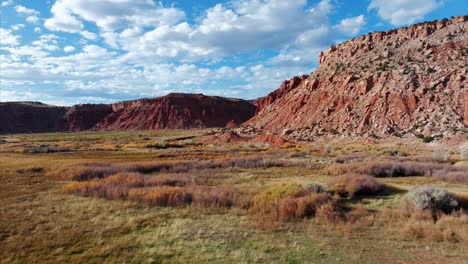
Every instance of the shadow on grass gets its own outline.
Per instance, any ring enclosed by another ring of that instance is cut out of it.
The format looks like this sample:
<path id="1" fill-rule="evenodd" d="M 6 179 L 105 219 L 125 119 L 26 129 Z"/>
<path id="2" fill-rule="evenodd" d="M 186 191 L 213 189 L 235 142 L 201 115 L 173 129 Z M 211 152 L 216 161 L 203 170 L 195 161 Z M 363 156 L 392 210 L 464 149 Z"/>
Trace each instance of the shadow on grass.
<path id="1" fill-rule="evenodd" d="M 373 200 L 377 200 L 381 199 L 385 200 L 392 196 L 401 195 L 405 194 L 407 192 L 406 190 L 395 187 L 394 186 L 384 185 L 382 190 L 376 194 L 372 195 L 356 195 L 353 197 L 345 199 L 342 200 L 342 205 L 345 207 L 349 207 L 350 205 L 357 204 L 361 203 L 364 200 L 372 199 Z"/>

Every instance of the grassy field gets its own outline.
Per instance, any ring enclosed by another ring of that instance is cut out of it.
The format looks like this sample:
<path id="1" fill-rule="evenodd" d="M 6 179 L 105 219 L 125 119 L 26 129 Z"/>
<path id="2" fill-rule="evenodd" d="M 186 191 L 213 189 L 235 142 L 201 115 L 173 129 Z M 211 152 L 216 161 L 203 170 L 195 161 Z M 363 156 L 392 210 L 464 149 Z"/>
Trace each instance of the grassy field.
<path id="1" fill-rule="evenodd" d="M 0 136 L 0 263 L 7 263 L 214 263 L 468 263 L 468 215 L 463 211 L 441 216 L 436 220 L 426 219 L 424 215 L 402 215 L 400 209 L 400 200 L 410 188 L 421 185 L 438 185 L 457 195 L 462 203 L 468 198 L 468 181 L 459 149 L 414 141 L 369 143 L 336 141 L 323 143 L 311 142 L 272 147 L 267 144 L 213 144 L 207 130 L 182 130 L 177 131 L 99 132 Z M 364 174 L 381 184 L 375 192 L 332 188 L 330 179 L 346 174 L 358 172 Z M 313 194 L 304 187 L 313 183 L 322 185 L 331 193 Z M 308 207 L 300 212 L 301 205 Z M 451 178 L 443 175 L 458 175 Z"/>

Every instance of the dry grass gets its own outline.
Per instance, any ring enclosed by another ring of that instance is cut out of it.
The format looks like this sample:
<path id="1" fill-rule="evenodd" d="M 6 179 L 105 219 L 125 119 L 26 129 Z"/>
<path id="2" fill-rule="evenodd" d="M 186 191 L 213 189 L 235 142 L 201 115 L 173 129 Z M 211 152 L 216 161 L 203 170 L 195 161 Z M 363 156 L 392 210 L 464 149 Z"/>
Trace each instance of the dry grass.
<path id="1" fill-rule="evenodd" d="M 353 173 L 332 177 L 327 183 L 329 190 L 340 195 L 344 197 L 351 197 L 357 194 L 362 195 L 368 195 L 378 193 L 383 187 L 383 185 L 373 177 L 366 175 L 359 174 Z"/>
<path id="2" fill-rule="evenodd" d="M 192 202 L 192 197 L 190 193 L 188 193 L 186 189 L 181 187 L 175 187 L 164 186 L 160 187 L 155 187 L 141 188 L 131 189 L 128 193 L 128 199 L 132 201 L 140 202 L 152 205 L 167 207 L 170 206 L 179 206 L 189 204 Z"/>
<path id="3" fill-rule="evenodd" d="M 335 161 L 339 164 L 328 167 L 323 171 L 330 175 L 340 175 L 348 173 L 353 173 L 369 175 L 376 177 L 396 177 L 419 176 L 424 176 L 431 177 L 435 179 L 453 183 L 457 183 L 468 184 L 468 167 L 458 166 L 431 161 L 412 161 L 397 159 L 391 160 L 366 161 L 364 157 L 367 157 L 364 155 L 353 155 L 350 157 L 341 157 Z M 345 163 L 344 159 L 348 159 L 346 160 L 351 163 Z"/>
<path id="4" fill-rule="evenodd" d="M 410 239 L 420 239 L 438 242 L 459 242 L 468 244 L 468 217 L 467 213 L 463 211 L 459 211 L 448 214 L 439 213 L 437 218 L 434 220 L 432 213 L 428 211 L 418 212 L 415 211 L 411 212 L 399 209 L 384 209 L 380 218 L 378 218 L 380 226 L 389 229 L 390 232 L 396 231 L 405 238 Z"/>
<path id="5" fill-rule="evenodd" d="M 457 183 L 468 184 L 468 168 L 464 167 L 457 167 L 451 166 L 450 169 L 446 168 L 434 171 L 432 175 L 433 178 L 444 181 L 452 183 Z"/>
<path id="6" fill-rule="evenodd" d="M 49 176 L 78 181 L 84 181 L 94 179 L 101 179 L 119 172 L 136 172 L 145 174 L 156 173 L 184 173 L 233 167 L 244 168 L 262 168 L 299 166 L 304 167 L 313 167 L 314 163 L 302 163 L 267 159 L 259 157 L 247 157 L 245 158 L 227 159 L 214 161 L 166 162 L 159 162 L 161 161 L 151 162 L 125 163 L 90 162 L 67 165 L 48 173 Z"/>
<path id="7" fill-rule="evenodd" d="M 376 177 L 392 177 L 415 176 L 419 176 L 430 175 L 433 170 L 442 168 L 444 165 L 433 163 L 405 162 L 391 161 L 367 161 L 365 162 L 358 162 L 346 164 L 341 164 L 330 167 L 326 169 L 326 172 L 331 175 L 339 175 L 347 173 L 354 173 L 370 175 Z"/>
<path id="8" fill-rule="evenodd" d="M 159 134 L 133 132 L 114 135 L 96 133 L 88 135 L 71 134 L 42 136 L 38 139 L 34 135 L 17 136 L 19 144 L 33 144 L 27 140 L 73 149 L 68 153 L 18 154 L 11 151 L 15 146 L 10 143 L 0 145 L 0 197 L 6 201 L 0 205 L 0 215 L 8 215 L 0 224 L 0 259 L 7 263 L 23 262 L 36 263 L 65 262 L 139 262 L 252 263 L 307 263 L 313 260 L 326 263 L 405 263 L 418 260 L 418 256 L 427 256 L 426 245 L 431 247 L 431 255 L 441 263 L 462 262 L 466 257 L 466 213 L 459 212 L 448 215 L 437 214 L 436 223 L 429 217 L 404 215 L 399 218 L 388 218 L 382 212 L 384 208 L 397 206 L 403 191 L 419 184 L 432 184 L 436 181 L 427 177 L 377 179 L 389 187 L 377 195 L 363 196 L 347 199 L 325 193 L 313 193 L 314 187 L 306 187 L 312 182 L 323 185 L 330 179 L 323 168 L 329 166 L 332 173 L 337 166 L 380 162 L 397 164 L 413 162 L 445 167 L 451 165 L 413 156 L 403 157 L 387 156 L 385 150 L 398 147 L 374 144 L 334 143 L 332 152 L 323 155 L 323 146 L 316 142 L 312 144 L 302 143 L 296 148 L 270 148 L 249 146 L 182 144 L 184 148 L 151 149 L 143 148 L 147 143 L 169 141 L 164 131 Z M 455 183 L 438 183 L 457 195 L 457 199 L 468 201 L 466 196 L 467 186 Z M 49 172 L 62 164 L 72 164 L 50 173 L 53 177 L 44 177 L 44 172 Z M 117 152 L 103 151 L 105 146 L 115 146 L 121 150 Z M 409 155 L 421 155 L 416 147 Z M 386 168 L 392 176 L 399 171 Z M 74 195 L 63 194 L 63 188 Z M 130 149 L 124 147 L 131 143 L 135 145 Z M 63 179 L 71 181 L 64 187 Z M 354 153 L 349 157 L 334 157 Z M 86 163 L 76 163 L 84 160 L 93 161 Z M 343 164 L 334 164 L 343 158 Z M 400 190 L 393 192 L 391 187 L 396 187 Z M 37 167 L 45 170 L 28 170 Z M 51 138 L 55 143 L 45 142 Z"/>

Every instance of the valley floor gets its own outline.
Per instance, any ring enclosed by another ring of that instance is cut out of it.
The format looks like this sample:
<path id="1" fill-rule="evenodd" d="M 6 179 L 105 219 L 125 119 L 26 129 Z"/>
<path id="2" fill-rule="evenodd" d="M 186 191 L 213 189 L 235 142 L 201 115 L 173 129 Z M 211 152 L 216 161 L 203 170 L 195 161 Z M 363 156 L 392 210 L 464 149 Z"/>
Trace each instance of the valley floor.
<path id="1" fill-rule="evenodd" d="M 113 198 L 76 191 L 74 183 L 78 179 L 70 178 L 65 168 L 85 162 L 119 164 L 144 164 L 148 162 L 168 162 L 172 164 L 192 162 L 188 171 L 157 171 L 145 172 L 144 177 L 189 177 L 189 182 L 202 182 L 209 188 L 228 187 L 253 197 L 276 186 L 305 185 L 312 183 L 324 185 L 342 168 L 337 160 L 370 162 L 374 159 L 388 160 L 397 163 L 409 159 L 416 162 L 427 163 L 422 157 L 457 166 L 465 166 L 458 153 L 459 149 L 418 142 L 392 143 L 359 143 L 343 142 L 286 144 L 280 147 L 272 147 L 266 144 L 232 144 L 218 145 L 205 141 L 207 130 L 178 131 L 75 133 L 0 136 L 0 157 L 0 263 L 237 263 L 468 263 L 468 234 L 462 233 L 459 239 L 449 239 L 445 228 L 440 235 L 427 236 L 423 233 L 403 232 L 404 224 L 399 226 L 384 218 L 386 211 L 399 207 L 401 197 L 414 186 L 428 184 L 441 186 L 462 197 L 468 194 L 468 183 L 442 180 L 438 178 L 423 176 L 391 177 L 377 178 L 385 186 L 383 191 L 373 195 L 357 195 L 351 198 L 340 198 L 340 204 L 349 208 L 364 207 L 367 212 L 362 220 L 350 225 L 321 222 L 313 217 L 269 223 L 250 208 L 231 206 L 226 207 L 185 204 L 174 206 L 159 206 L 124 198 Z M 225 163 L 232 159 L 245 159 L 247 164 L 199 169 L 196 164 L 215 162 Z M 468 231 L 466 215 L 462 216 L 457 230 Z M 262 164 L 249 164 L 261 158 Z M 97 185 L 96 180 L 84 179 Z M 265 160 L 271 161 L 272 165 L 265 164 Z"/>

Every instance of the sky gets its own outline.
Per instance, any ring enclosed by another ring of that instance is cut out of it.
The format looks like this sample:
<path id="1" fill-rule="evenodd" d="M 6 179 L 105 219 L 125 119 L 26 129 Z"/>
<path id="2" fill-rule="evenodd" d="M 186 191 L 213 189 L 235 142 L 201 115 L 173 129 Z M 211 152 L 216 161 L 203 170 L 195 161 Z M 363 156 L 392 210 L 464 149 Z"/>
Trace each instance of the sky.
<path id="1" fill-rule="evenodd" d="M 185 1 L 121 0 L 0 0 L 0 101 L 37 101 L 58 105 L 70 105 L 82 103 L 109 103 L 140 98 L 162 96 L 172 92 L 197 93 L 247 99 L 253 99 L 265 95 L 278 88 L 281 82 L 295 75 L 308 74 L 318 67 L 318 54 L 332 45 L 370 32 L 387 30 L 420 22 L 468 14 L 468 1 L 460 0 L 252 0 L 215 1 L 211 0 Z"/>

